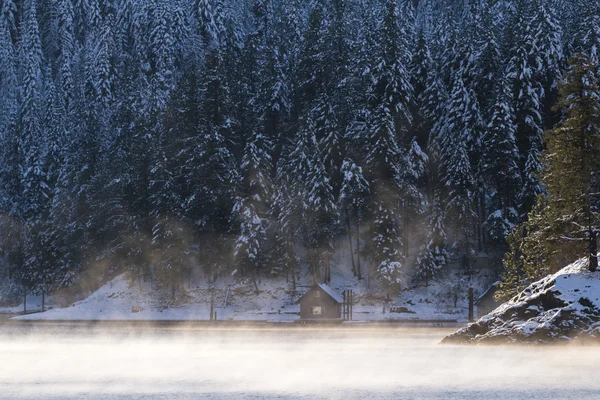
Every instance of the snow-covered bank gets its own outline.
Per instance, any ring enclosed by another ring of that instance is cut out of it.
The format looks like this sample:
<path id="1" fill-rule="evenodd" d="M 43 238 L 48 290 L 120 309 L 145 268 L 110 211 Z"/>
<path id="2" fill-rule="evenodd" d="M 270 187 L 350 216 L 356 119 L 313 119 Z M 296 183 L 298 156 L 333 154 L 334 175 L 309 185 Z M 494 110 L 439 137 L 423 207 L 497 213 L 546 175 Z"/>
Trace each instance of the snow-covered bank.
<path id="1" fill-rule="evenodd" d="M 122 274 L 108 282 L 95 292 L 85 299 L 65 308 L 55 307 L 45 312 L 18 316 L 20 320 L 172 320 L 182 321 L 208 320 L 210 313 L 210 291 L 206 282 L 199 283 L 186 290 L 185 298 L 175 304 L 170 304 L 146 283 L 131 282 L 126 275 Z M 448 298 L 447 287 L 441 283 L 405 291 L 395 300 L 387 304 L 383 299 L 367 296 L 366 281 L 358 282 L 344 271 L 336 269 L 333 273 L 331 286 L 339 293 L 346 289 L 353 289 L 355 293 L 355 304 L 353 310 L 353 320 L 358 321 L 416 320 L 449 320 L 466 321 L 467 305 L 465 299 L 459 299 L 456 307 Z M 247 321 L 292 322 L 298 318 L 299 306 L 295 304 L 300 295 L 310 287 L 310 282 L 304 282 L 293 292 L 284 278 L 263 279 L 258 285 L 259 292 L 257 294 L 252 283 L 232 279 L 219 282 L 215 287 L 214 305 L 218 320 Z M 392 305 L 395 312 L 390 312 Z"/>
<path id="2" fill-rule="evenodd" d="M 581 259 L 558 272 L 532 284 L 520 294 L 476 322 L 443 339 L 443 343 L 535 344 L 566 343 L 576 340 L 582 340 L 600 343 L 600 272 L 588 272 L 587 259 Z"/>

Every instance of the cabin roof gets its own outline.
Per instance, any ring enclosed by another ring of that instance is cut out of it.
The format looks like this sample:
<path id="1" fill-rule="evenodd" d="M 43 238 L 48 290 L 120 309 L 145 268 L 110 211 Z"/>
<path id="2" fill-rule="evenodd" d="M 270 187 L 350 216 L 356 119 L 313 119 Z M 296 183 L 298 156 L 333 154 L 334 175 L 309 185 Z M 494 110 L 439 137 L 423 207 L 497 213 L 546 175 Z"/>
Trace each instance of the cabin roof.
<path id="1" fill-rule="evenodd" d="M 300 298 L 297 302 L 298 303 L 309 293 L 314 289 L 318 287 L 319 288 L 323 291 L 335 301 L 340 304 L 343 303 L 343 298 L 334 290 L 329 286 L 327 284 L 321 283 L 315 286 L 308 291 L 303 295 Z"/>
<path id="2" fill-rule="evenodd" d="M 317 285 L 338 303 L 343 303 L 343 298 L 329 286 L 323 283 L 319 284 Z"/>

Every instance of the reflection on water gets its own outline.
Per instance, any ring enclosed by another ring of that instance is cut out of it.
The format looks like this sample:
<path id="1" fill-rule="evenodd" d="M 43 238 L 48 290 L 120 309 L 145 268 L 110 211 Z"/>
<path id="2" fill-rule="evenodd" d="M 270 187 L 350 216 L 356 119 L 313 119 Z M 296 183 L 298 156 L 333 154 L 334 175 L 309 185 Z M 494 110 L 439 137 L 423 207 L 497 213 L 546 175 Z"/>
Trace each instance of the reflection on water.
<path id="1" fill-rule="evenodd" d="M 328 329 L 230 330 L 169 329 L 161 328 L 95 330 L 67 327 L 28 328 L 0 326 L 0 399 L 7 399 L 239 399 L 310 399 L 314 398 L 441 399 L 600 399 L 600 381 L 597 377 L 600 360 L 600 348 L 579 347 L 545 348 L 504 347 L 460 347 L 439 345 L 439 340 L 450 330 L 409 328 L 376 330 L 358 329 Z"/>

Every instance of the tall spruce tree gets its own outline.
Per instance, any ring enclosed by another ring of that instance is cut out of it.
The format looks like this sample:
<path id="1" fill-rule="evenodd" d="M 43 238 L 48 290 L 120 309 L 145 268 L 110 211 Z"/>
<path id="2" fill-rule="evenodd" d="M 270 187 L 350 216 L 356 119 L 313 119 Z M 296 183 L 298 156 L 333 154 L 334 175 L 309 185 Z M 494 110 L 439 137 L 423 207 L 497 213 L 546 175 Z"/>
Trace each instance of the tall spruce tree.
<path id="1" fill-rule="evenodd" d="M 546 164 L 543 179 L 548 188 L 549 196 L 548 212 L 551 217 L 550 221 L 556 221 L 556 232 L 552 239 L 556 241 L 556 248 L 553 252 L 551 263 L 562 263 L 564 259 L 571 260 L 581 255 L 586 249 L 591 271 L 596 271 L 598 264 L 597 258 L 596 229 L 597 220 L 596 211 L 597 174 L 600 166 L 597 154 L 600 147 L 600 86 L 596 73 L 596 65 L 583 55 L 578 55 L 569 61 L 569 68 L 559 85 L 560 97 L 555 109 L 563 112 L 565 117 L 561 123 L 545 133 L 546 154 L 545 158 Z M 568 239 L 579 239 L 579 242 Z"/>

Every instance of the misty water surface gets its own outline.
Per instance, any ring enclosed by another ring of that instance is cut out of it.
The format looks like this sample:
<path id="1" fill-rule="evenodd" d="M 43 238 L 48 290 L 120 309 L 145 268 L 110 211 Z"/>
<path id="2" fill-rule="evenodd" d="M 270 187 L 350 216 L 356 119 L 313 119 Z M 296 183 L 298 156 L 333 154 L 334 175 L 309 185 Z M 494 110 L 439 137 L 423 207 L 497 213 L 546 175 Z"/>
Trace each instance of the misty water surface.
<path id="1" fill-rule="evenodd" d="M 178 328 L 94 329 L 62 326 L 24 327 L 0 326 L 0 399 L 311 399 L 315 398 L 356 399 L 600 399 L 600 348 L 590 347 L 540 348 L 508 347 L 459 347 L 438 345 L 439 341 L 450 329 L 337 329 L 317 330 L 309 329 L 213 330 Z"/>

